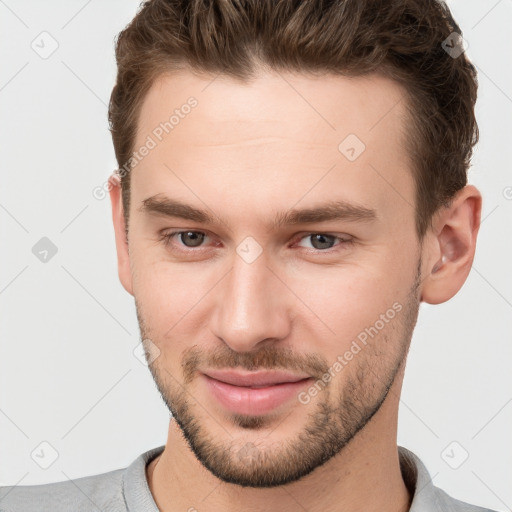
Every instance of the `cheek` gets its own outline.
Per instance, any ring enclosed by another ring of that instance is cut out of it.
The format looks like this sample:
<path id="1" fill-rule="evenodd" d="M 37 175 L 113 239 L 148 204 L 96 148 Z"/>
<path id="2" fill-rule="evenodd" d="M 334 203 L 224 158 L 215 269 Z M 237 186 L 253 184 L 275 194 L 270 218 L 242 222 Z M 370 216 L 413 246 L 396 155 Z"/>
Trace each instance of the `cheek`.
<path id="1" fill-rule="evenodd" d="M 199 323 L 198 318 L 205 294 L 214 287 L 215 283 L 219 279 L 218 272 L 205 269 L 201 270 L 193 265 L 181 265 L 159 260 L 154 262 L 148 258 L 138 257 L 134 253 L 134 294 L 141 309 L 145 322 L 152 333 L 156 337 L 162 342 L 167 339 L 172 339 L 174 344 L 178 339 L 183 339 L 186 333 L 197 332 Z"/>
<path id="2" fill-rule="evenodd" d="M 290 286 L 307 307 L 297 304 L 305 313 L 299 323 L 316 324 L 336 345 L 336 350 L 341 349 L 366 328 L 374 324 L 398 301 L 401 305 L 408 280 L 386 271 L 384 262 L 378 267 L 366 267 L 354 265 L 334 268 L 324 268 L 308 274 L 296 275 L 289 282 Z M 400 305 L 394 307 L 400 309 Z"/>

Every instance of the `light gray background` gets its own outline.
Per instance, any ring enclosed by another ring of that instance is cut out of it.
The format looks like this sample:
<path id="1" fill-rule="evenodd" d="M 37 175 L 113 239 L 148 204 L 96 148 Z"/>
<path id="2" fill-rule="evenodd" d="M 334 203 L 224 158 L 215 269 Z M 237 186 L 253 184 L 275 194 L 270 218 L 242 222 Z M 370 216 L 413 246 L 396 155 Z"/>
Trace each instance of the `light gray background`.
<path id="1" fill-rule="evenodd" d="M 147 368 L 132 354 L 140 340 L 133 299 L 119 284 L 109 198 L 95 200 L 91 191 L 106 180 L 116 166 L 107 120 L 107 104 L 115 76 L 113 37 L 130 21 L 138 7 L 138 0 L 23 1 L 0 0 L 0 125 L 1 157 L 0 216 L 2 232 L 0 275 L 1 335 L 0 372 L 0 485 L 47 483 L 99 473 L 127 466 L 139 453 L 165 443 L 169 416 Z M 436 306 L 422 304 L 408 362 L 399 418 L 399 442 L 421 456 L 436 484 L 460 499 L 502 511 L 512 508 L 512 375 L 512 278 L 510 274 L 512 209 L 512 87 L 511 48 L 512 0 L 453 0 L 449 4 L 469 44 L 467 52 L 479 70 L 480 84 L 477 114 L 481 133 L 469 179 L 483 193 L 483 217 L 473 269 L 460 292 L 449 302 Z M 59 456 L 48 469 L 42 469 L 30 455 L 45 440 L 57 450 Z M 44 236 L 57 245 L 58 253 L 45 264 L 35 257 L 31 248 Z M 42 32 L 47 31 L 58 43 L 58 49 L 45 60 L 30 47 L 33 41 L 49 50 L 51 42 Z M 446 463 L 461 460 L 466 450 L 470 457 L 456 470 Z"/>

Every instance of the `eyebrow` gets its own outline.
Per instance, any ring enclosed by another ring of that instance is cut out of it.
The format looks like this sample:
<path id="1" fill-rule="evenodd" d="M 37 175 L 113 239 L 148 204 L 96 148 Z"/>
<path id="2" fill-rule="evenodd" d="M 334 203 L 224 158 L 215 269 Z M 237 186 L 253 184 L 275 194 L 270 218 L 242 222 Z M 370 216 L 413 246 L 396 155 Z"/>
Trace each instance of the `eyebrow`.
<path id="1" fill-rule="evenodd" d="M 275 229 L 285 225 L 292 225 L 316 223 L 338 220 L 369 223 L 377 220 L 378 216 L 375 210 L 367 207 L 342 200 L 325 202 L 318 206 L 301 209 L 292 209 L 276 214 L 270 228 Z M 215 217 L 206 210 L 199 209 L 161 194 L 157 194 L 142 201 L 139 211 L 146 214 L 183 219 L 205 224 L 215 224 Z"/>

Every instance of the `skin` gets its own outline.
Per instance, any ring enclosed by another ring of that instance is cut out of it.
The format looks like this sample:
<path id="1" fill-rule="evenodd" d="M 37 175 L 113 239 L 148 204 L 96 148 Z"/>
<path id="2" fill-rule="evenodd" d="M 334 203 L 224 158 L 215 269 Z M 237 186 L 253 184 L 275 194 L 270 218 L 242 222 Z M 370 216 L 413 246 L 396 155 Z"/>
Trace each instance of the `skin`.
<path id="1" fill-rule="evenodd" d="M 121 284 L 135 299 L 141 336 L 159 350 L 149 366 L 162 397 L 172 413 L 165 451 L 146 468 L 149 486 L 160 511 L 206 510 L 297 511 L 400 511 L 409 509 L 411 494 L 401 478 L 396 439 L 398 408 L 407 352 L 421 303 L 438 304 L 451 299 L 464 284 L 472 265 L 480 222 L 482 195 L 470 184 L 456 194 L 451 206 L 438 211 L 421 245 L 414 224 L 414 184 L 403 142 L 406 131 L 403 90 L 397 83 L 378 75 L 354 78 L 326 75 L 319 77 L 261 70 L 254 81 L 245 84 L 225 77 L 200 76 L 185 70 L 156 79 L 142 105 L 135 148 L 140 147 L 158 124 L 193 95 L 199 103 L 133 170 L 127 242 L 119 182 L 113 176 L 110 193 Z M 263 415 L 233 415 L 209 394 L 199 373 L 212 367 L 256 369 L 284 368 L 320 377 L 367 327 L 371 326 L 397 302 L 402 307 L 307 404 L 294 399 Z M 316 206 L 330 200 L 345 200 L 377 210 L 377 220 L 371 223 L 336 220 L 268 228 L 276 212 Z M 215 215 L 213 224 L 141 213 L 142 200 L 160 193 Z M 337 148 L 348 134 L 355 134 L 367 147 L 355 161 L 349 161 Z M 248 236 L 252 236 L 263 250 L 257 259 L 248 264 L 235 249 Z M 197 248 L 189 238 L 176 237 L 166 246 L 160 235 L 174 230 L 195 231 L 208 235 Z M 328 246 L 318 246 L 310 235 L 321 232 L 341 238 L 327 238 Z M 353 244 L 340 244 L 340 239 L 352 239 Z"/>

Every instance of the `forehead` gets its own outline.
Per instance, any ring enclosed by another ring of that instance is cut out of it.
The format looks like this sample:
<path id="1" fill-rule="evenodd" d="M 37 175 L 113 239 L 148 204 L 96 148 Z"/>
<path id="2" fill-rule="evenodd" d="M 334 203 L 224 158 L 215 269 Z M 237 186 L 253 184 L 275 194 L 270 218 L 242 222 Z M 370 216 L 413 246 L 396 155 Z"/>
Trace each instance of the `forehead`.
<path id="1" fill-rule="evenodd" d="M 153 83 L 142 104 L 134 149 L 141 148 L 149 138 L 154 139 L 154 147 L 132 172 L 132 193 L 139 201 L 161 192 L 170 194 L 192 182 L 197 196 L 211 196 L 211 188 L 215 187 L 217 199 L 221 190 L 229 204 L 242 208 L 272 202 L 286 207 L 285 191 L 291 205 L 306 194 L 315 202 L 326 193 L 339 199 L 355 199 L 358 204 L 368 204 L 387 215 L 413 216 L 414 192 L 410 161 L 404 146 L 407 124 L 405 114 L 406 101 L 402 87 L 394 81 L 377 74 L 354 78 L 336 75 L 307 75 L 298 73 L 262 72 L 249 82 L 244 83 L 222 75 L 202 76 L 184 70 L 161 76 Z M 249 197 L 254 199 L 254 205 L 247 202 Z"/>
<path id="2" fill-rule="evenodd" d="M 257 137 L 288 135 L 304 136 L 307 141 L 329 144 L 337 141 L 344 131 L 349 130 L 364 137 L 368 142 L 379 134 L 399 131 L 404 117 L 403 88 L 396 82 L 378 74 L 355 77 L 327 74 L 317 75 L 271 71 L 261 72 L 248 82 L 242 82 L 224 75 L 199 75 L 189 71 L 182 70 L 175 73 L 161 75 L 154 81 L 143 102 L 138 127 L 139 134 L 147 133 L 181 107 L 193 96 L 197 101 L 199 107 L 193 109 L 194 118 L 198 121 L 193 128 L 195 144 L 205 139 L 216 144 L 229 143 L 240 130 L 246 130 L 248 136 Z M 176 140 L 191 142 L 187 123 L 183 123 L 179 130 L 173 130 L 172 137 Z M 285 135 L 280 131 L 284 126 L 288 129 Z M 219 129 L 212 131 L 213 125 Z"/>

